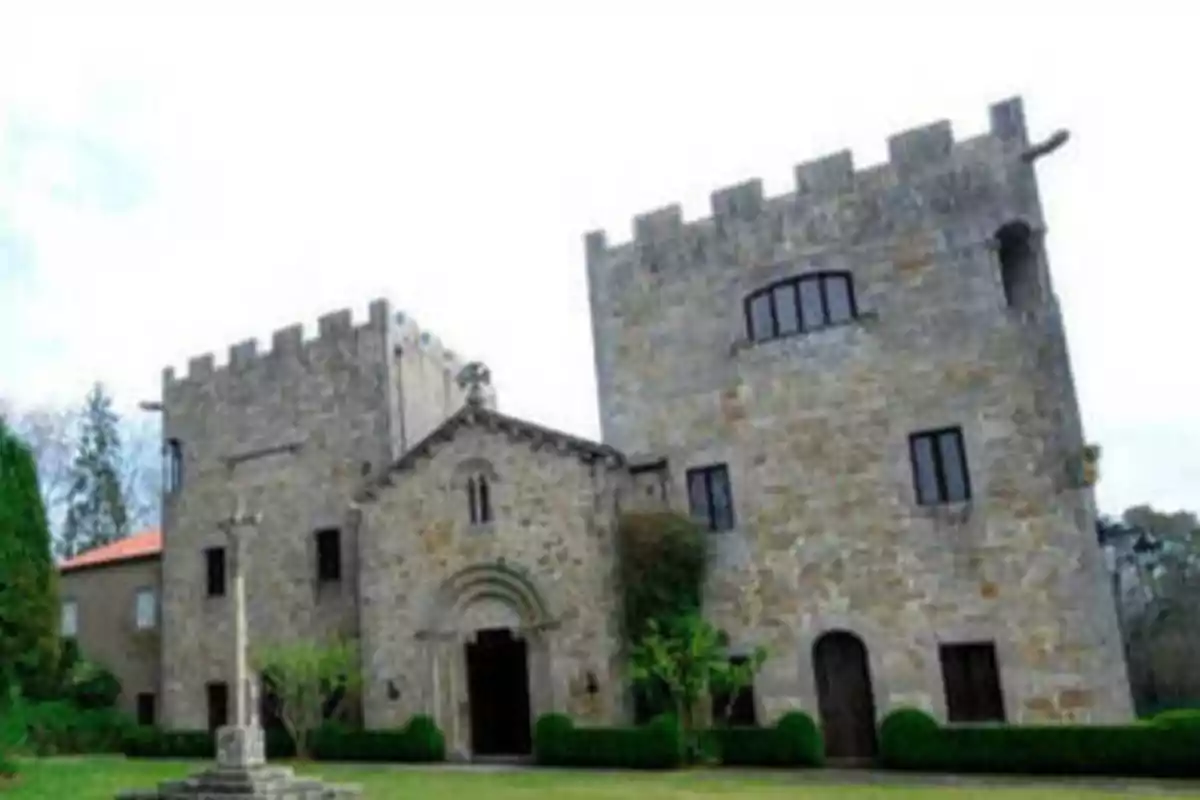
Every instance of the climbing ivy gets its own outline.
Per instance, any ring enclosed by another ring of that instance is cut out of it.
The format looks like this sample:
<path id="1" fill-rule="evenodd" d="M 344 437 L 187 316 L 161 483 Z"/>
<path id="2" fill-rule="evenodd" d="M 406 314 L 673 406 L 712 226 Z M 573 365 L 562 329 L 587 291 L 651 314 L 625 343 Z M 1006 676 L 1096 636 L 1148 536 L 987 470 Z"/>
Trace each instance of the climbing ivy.
<path id="1" fill-rule="evenodd" d="M 662 629 L 672 627 L 676 620 L 701 613 L 703 587 L 707 570 L 707 545 L 703 530 L 688 518 L 672 512 L 643 512 L 624 514 L 618 524 L 619 566 L 623 597 L 625 642 L 631 647 L 638 643 L 655 627 Z"/>

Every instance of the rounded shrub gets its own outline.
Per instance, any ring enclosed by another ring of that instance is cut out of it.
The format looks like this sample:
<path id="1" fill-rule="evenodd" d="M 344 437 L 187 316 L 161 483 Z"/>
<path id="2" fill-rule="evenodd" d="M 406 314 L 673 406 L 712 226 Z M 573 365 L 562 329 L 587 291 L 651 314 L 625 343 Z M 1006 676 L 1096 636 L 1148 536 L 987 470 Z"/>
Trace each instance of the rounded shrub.
<path id="1" fill-rule="evenodd" d="M 885 766 L 896 768 L 912 768 L 922 766 L 940 731 L 938 723 L 930 714 L 922 710 L 910 708 L 903 708 L 892 711 L 884 718 L 880 726 L 879 737 L 880 756 Z"/>
<path id="2" fill-rule="evenodd" d="M 535 723 L 534 734 L 534 743 L 535 759 L 539 764 L 564 766 L 568 756 L 569 738 L 574 726 L 572 721 L 567 715 L 559 713 L 548 713 L 540 716 Z"/>
<path id="3" fill-rule="evenodd" d="M 405 732 L 411 751 L 413 760 L 433 762 L 445 760 L 445 741 L 444 736 L 433 719 L 430 715 L 420 714 L 412 717 L 407 724 Z"/>
<path id="4" fill-rule="evenodd" d="M 789 711 L 780 717 L 775 726 L 778 732 L 783 763 L 799 765 L 820 766 L 824 761 L 824 747 L 823 738 L 819 727 L 810 715 L 801 711 Z"/>

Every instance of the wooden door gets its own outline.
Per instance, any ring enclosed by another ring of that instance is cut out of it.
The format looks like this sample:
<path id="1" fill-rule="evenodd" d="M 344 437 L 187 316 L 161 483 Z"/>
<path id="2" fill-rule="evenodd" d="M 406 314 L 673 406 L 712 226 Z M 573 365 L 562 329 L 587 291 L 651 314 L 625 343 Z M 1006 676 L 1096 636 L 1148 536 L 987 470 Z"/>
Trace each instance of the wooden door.
<path id="1" fill-rule="evenodd" d="M 813 647 L 813 659 L 818 695 L 818 702 L 827 756 L 836 759 L 870 759 L 876 755 L 876 718 L 867 651 L 861 640 L 853 634 L 842 631 L 834 631 L 821 636 Z"/>

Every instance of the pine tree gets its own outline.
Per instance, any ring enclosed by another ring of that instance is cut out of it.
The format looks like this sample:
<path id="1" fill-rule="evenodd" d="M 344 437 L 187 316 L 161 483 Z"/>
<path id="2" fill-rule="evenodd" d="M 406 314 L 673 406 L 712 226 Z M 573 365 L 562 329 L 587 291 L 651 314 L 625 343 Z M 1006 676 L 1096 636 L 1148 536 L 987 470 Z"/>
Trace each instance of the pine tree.
<path id="1" fill-rule="evenodd" d="M 78 448 L 72 467 L 70 485 L 67 497 L 67 512 L 58 554 L 67 559 L 82 551 L 113 542 L 128 535 L 129 521 L 122 484 L 122 457 L 118 415 L 112 408 L 112 399 L 98 382 L 87 396 L 80 421 Z"/>
<path id="2" fill-rule="evenodd" d="M 30 451 L 0 418 L 0 691 L 6 696 L 14 680 L 32 694 L 43 694 L 48 688 L 44 685 L 55 673 L 59 649 L 57 575 L 51 555 L 51 540 L 33 457 Z"/>

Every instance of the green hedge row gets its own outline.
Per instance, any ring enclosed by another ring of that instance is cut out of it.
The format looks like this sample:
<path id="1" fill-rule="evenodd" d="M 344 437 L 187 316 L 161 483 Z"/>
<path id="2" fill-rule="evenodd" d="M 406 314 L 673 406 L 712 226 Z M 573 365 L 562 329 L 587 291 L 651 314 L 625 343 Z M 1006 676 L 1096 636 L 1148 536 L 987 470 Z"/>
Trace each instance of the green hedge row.
<path id="1" fill-rule="evenodd" d="M 721 764 L 731 766 L 787 767 L 812 767 L 824 764 L 824 746 L 820 730 L 811 717 L 803 712 L 793 711 L 785 714 L 770 728 L 737 727 L 712 729 L 704 734 L 711 746 L 706 747 Z"/>
<path id="2" fill-rule="evenodd" d="M 568 716 L 548 713 L 540 718 L 535 727 L 534 746 L 536 763 L 549 766 L 600 767 L 635 769 L 668 769 L 680 766 L 685 762 L 685 738 L 676 719 L 670 715 L 662 715 L 644 727 L 576 727 Z M 788 712 L 771 728 L 724 728 L 705 731 L 701 736 L 701 749 L 725 765 L 782 767 L 787 766 L 817 766 L 823 763 L 823 744 L 819 729 L 809 716 L 801 712 Z"/>
<path id="3" fill-rule="evenodd" d="M 880 757 L 886 768 L 905 770 L 1069 775 L 1073 774 L 1114 775 L 1133 777 L 1200 777 L 1200 715 L 1193 712 L 1169 712 L 1151 721 L 1119 726 L 1083 725 L 1016 726 L 1012 725 L 940 725 L 926 712 L 903 708 L 887 715 L 880 728 Z"/>
<path id="4" fill-rule="evenodd" d="M 413 717 L 403 729 L 361 731 L 330 725 L 315 731 L 309 738 L 310 755 L 316 760 L 337 761 L 435 762 L 445 760 L 445 745 L 443 735 L 430 717 L 421 715 Z M 137 727 L 125 735 L 122 751 L 126 756 L 135 758 L 210 759 L 215 757 L 214 735 L 207 731 L 168 731 L 153 727 Z M 270 729 L 265 732 L 265 746 L 268 759 L 287 759 L 295 756 L 295 747 L 289 735 L 284 730 Z"/>
<path id="5" fill-rule="evenodd" d="M 543 715 L 537 720 L 534 733 L 534 752 L 536 763 L 547 766 L 602 767 L 633 769 L 668 769 L 680 766 L 684 760 L 684 739 L 678 721 L 670 715 L 660 716 L 644 727 L 577 728 L 569 717 L 563 714 L 552 713 Z"/>

